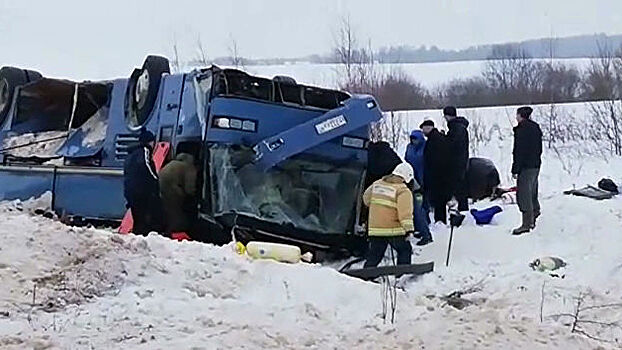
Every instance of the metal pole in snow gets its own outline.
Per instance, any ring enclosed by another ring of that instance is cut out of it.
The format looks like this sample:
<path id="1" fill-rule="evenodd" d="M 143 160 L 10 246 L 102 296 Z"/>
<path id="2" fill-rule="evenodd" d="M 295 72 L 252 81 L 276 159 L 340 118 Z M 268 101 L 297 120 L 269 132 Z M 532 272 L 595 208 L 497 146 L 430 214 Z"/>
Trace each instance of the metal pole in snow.
<path id="1" fill-rule="evenodd" d="M 448 246 L 446 262 L 446 266 L 448 267 L 449 263 L 450 254 L 452 242 L 453 236 L 454 227 L 455 226 L 451 225 L 450 234 L 450 238 Z"/>

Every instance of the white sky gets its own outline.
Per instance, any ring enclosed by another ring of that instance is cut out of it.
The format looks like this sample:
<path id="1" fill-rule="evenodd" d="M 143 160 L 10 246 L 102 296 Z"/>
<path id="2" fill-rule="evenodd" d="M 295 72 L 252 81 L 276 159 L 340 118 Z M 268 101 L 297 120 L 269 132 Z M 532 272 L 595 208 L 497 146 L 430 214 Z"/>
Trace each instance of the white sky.
<path id="1" fill-rule="evenodd" d="M 182 59 L 193 58 L 195 44 L 199 35 L 210 57 L 227 55 L 232 36 L 237 40 L 240 55 L 250 57 L 288 57 L 328 52 L 332 44 L 332 34 L 341 15 L 348 13 L 360 39 L 370 40 L 375 47 L 394 45 L 436 45 L 442 48 L 463 48 L 473 45 L 547 37 L 552 33 L 557 36 L 599 33 L 622 34 L 622 0 L 339 0 L 227 0 L 211 1 L 167 0 L 0 0 L 0 65 L 13 65 L 36 68 L 49 75 L 94 78 L 128 75 L 132 67 L 141 65 L 145 54 L 156 53 L 171 56 L 173 42 L 177 40 Z"/>

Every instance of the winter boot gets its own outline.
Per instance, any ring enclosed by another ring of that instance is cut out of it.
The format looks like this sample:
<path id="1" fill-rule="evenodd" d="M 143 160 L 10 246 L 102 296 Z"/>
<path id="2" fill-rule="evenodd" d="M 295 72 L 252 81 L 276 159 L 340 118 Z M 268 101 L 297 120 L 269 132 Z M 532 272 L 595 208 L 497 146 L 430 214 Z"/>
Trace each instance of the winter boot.
<path id="1" fill-rule="evenodd" d="M 529 232 L 534 224 L 534 220 L 533 219 L 534 217 L 532 212 L 525 212 L 523 213 L 522 214 L 522 225 L 519 227 L 513 230 L 512 234 L 515 235 L 521 235 L 521 234 Z"/>
<path id="2" fill-rule="evenodd" d="M 533 214 L 533 219 L 531 227 L 531 229 L 534 229 L 536 225 L 536 221 L 541 214 L 541 211 L 539 210 L 535 210 Z"/>
<path id="3" fill-rule="evenodd" d="M 424 246 L 428 244 L 433 242 L 432 238 L 430 237 L 425 237 L 416 243 L 417 246 Z"/>

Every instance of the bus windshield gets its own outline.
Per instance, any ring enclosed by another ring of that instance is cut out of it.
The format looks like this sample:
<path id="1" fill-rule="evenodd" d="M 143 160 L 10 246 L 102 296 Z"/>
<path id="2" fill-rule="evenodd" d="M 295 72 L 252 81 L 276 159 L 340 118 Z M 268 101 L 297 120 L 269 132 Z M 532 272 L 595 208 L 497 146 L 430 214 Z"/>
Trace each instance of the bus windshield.
<path id="1" fill-rule="evenodd" d="M 243 149 L 238 146 L 213 145 L 209 152 L 209 166 L 213 213 L 216 215 L 234 212 L 281 224 L 291 224 L 296 227 L 321 233 L 339 234 L 352 231 L 364 170 L 362 165 L 354 162 L 350 164 L 336 164 L 316 159 L 312 160 L 299 156 L 284 161 L 278 166 L 264 173 L 258 170 L 252 165 L 253 153 L 251 149 Z"/>

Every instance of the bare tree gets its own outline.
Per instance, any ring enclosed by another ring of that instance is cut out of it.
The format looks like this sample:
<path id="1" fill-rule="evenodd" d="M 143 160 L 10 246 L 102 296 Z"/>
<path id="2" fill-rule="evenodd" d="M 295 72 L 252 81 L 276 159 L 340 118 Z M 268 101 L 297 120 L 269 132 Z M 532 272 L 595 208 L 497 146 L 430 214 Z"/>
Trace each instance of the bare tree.
<path id="1" fill-rule="evenodd" d="M 503 45 L 495 46 L 491 55 L 486 63 L 483 75 L 489 86 L 497 95 L 497 102 L 508 104 L 519 102 L 524 103 L 533 103 L 539 100 L 542 89 L 542 72 L 543 64 L 532 59 L 526 51 L 519 46 L 508 44 L 510 45 Z"/>
<path id="2" fill-rule="evenodd" d="M 594 302 L 595 296 L 590 293 L 579 292 L 575 300 L 574 310 L 572 312 L 556 314 L 551 316 L 553 318 L 564 318 L 569 320 L 570 332 L 581 335 L 590 339 L 601 342 L 614 344 L 618 346 L 622 345 L 620 338 L 622 334 L 622 324 L 620 319 L 612 318 L 610 314 L 615 314 L 622 309 L 622 303 L 587 304 L 590 301 Z M 605 318 L 602 316 L 610 316 Z"/>
<path id="3" fill-rule="evenodd" d="M 349 16 L 342 16 L 340 19 L 340 25 L 333 39 L 334 41 L 334 53 L 338 62 L 340 63 L 343 75 L 345 76 L 341 78 L 345 81 L 338 82 L 342 85 L 347 85 L 354 80 L 353 75 L 354 67 L 357 62 L 355 59 L 355 52 L 357 45 L 357 40 Z"/>
<path id="4" fill-rule="evenodd" d="M 496 133 L 499 139 L 501 139 L 504 133 L 498 123 L 490 123 L 475 111 L 473 111 L 469 119 L 470 120 L 469 129 L 471 154 L 476 155 L 480 149 L 481 146 L 484 146 L 491 142 Z"/>
<path id="5" fill-rule="evenodd" d="M 588 69 L 585 85 L 586 92 L 588 96 L 599 101 L 591 104 L 591 110 L 592 124 L 591 133 L 594 141 L 606 141 L 611 152 L 619 156 L 622 155 L 622 103 L 619 99 L 621 98 L 622 94 L 621 88 L 622 84 L 622 69 L 617 69 L 622 66 L 622 53 L 614 53 L 606 43 L 599 46 L 599 57 L 592 59 L 590 67 Z"/>
<path id="6" fill-rule="evenodd" d="M 611 99 L 592 103 L 590 107 L 592 120 L 592 135 L 594 141 L 606 141 L 610 151 L 616 155 L 622 156 L 622 104 L 614 99 Z"/>
<path id="7" fill-rule="evenodd" d="M 230 33 L 230 41 L 228 49 L 232 65 L 237 68 L 244 68 L 244 64 L 243 59 L 240 54 L 238 45 L 237 41 L 234 36 Z"/>
<path id="8" fill-rule="evenodd" d="M 340 19 L 340 26 L 337 30 L 334 36 L 334 52 L 339 64 L 337 69 L 338 83 L 340 89 L 355 93 L 364 93 L 376 95 L 377 92 L 383 78 L 374 60 L 374 52 L 369 41 L 366 48 L 359 46 L 357 37 L 350 21 L 349 17 L 345 16 Z M 390 120 L 395 118 L 392 116 L 373 124 L 370 129 L 370 139 L 373 141 L 389 141 L 392 145 L 396 145 L 393 131 L 397 125 L 390 125 Z"/>
<path id="9" fill-rule="evenodd" d="M 616 72 L 618 64 L 619 58 L 615 53 L 607 42 L 598 42 L 598 55 L 592 59 L 586 73 L 583 84 L 584 96 L 591 100 L 609 100 L 619 96 L 620 92 L 619 90 L 620 86 L 619 81 L 622 77 Z"/>
<path id="10" fill-rule="evenodd" d="M 438 106 L 436 98 L 432 95 L 430 91 L 404 73 L 400 70 L 396 69 L 382 76 L 375 89 L 374 94 L 383 110 L 389 110 L 393 111 L 400 110 L 408 110 L 426 108 L 433 106 Z"/>
<path id="11" fill-rule="evenodd" d="M 181 67 L 178 49 L 177 40 L 175 39 L 174 38 L 172 47 L 173 53 L 173 57 L 171 63 L 172 73 L 177 73 L 181 72 Z"/>
<path id="12" fill-rule="evenodd" d="M 391 111 L 388 117 L 389 119 L 387 123 L 385 123 L 387 131 L 386 134 L 388 141 L 394 149 L 398 148 L 402 142 L 408 139 L 408 134 L 406 129 L 399 115 L 393 111 Z"/>
<path id="13" fill-rule="evenodd" d="M 203 44 L 200 33 L 197 36 L 197 40 L 196 45 L 197 55 L 196 60 L 199 65 L 204 66 L 208 66 L 209 64 L 209 60 L 208 62 L 206 51 Z"/>

